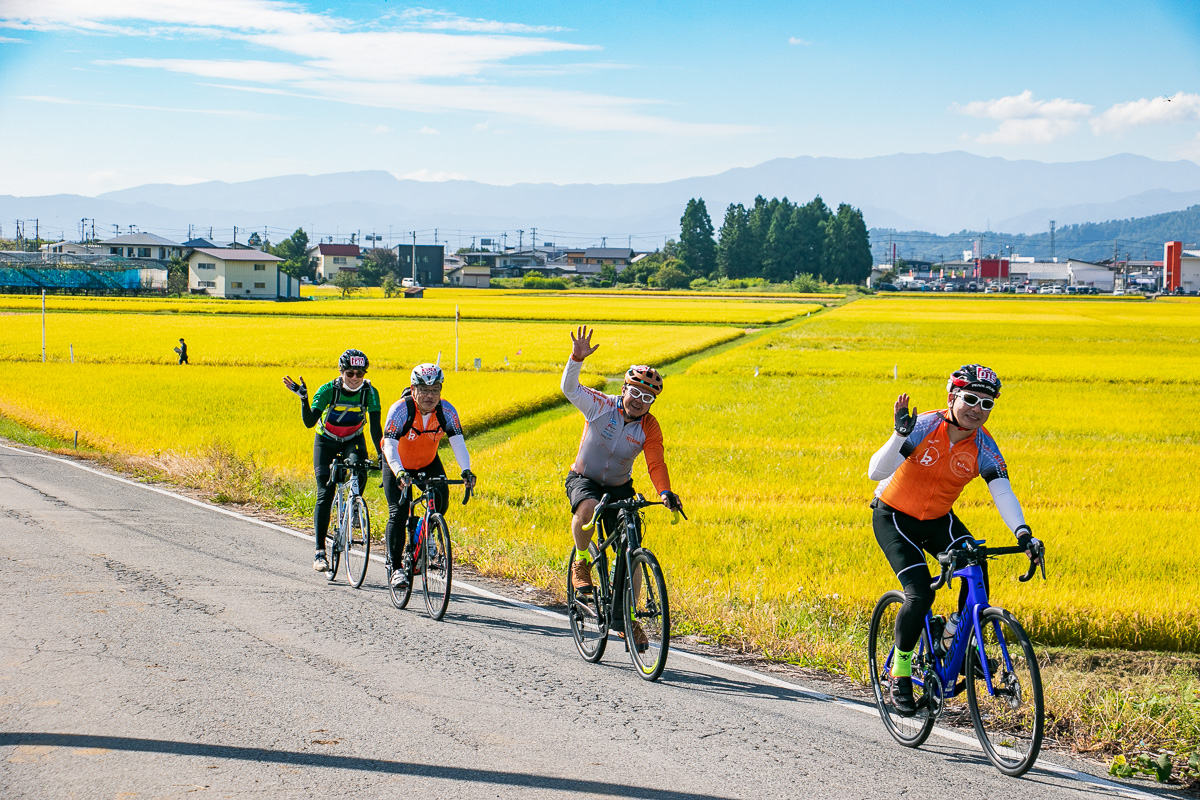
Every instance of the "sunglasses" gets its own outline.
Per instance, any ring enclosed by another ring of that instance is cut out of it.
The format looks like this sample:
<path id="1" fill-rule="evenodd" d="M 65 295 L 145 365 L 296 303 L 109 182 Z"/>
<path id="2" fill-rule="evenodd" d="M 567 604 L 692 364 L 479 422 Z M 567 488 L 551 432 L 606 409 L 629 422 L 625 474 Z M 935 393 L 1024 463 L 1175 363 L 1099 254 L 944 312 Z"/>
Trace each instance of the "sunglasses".
<path id="1" fill-rule="evenodd" d="M 995 403 L 993 399 L 979 396 L 966 392 L 959 392 L 958 395 L 967 406 L 973 407 L 977 405 L 983 410 L 989 411 L 994 407 Z"/>
<path id="2" fill-rule="evenodd" d="M 442 388 L 441 384 L 427 385 L 420 384 L 412 387 L 413 392 L 418 394 L 429 395 L 441 393 Z"/>
<path id="3" fill-rule="evenodd" d="M 626 388 L 626 392 L 631 399 L 638 400 L 649 404 L 653 403 L 656 399 L 654 395 L 648 392 L 640 390 L 633 386 L 627 385 Z"/>
<path id="4" fill-rule="evenodd" d="M 365 377 L 366 372 L 363 370 L 344 370 L 342 374 L 346 377 L 351 378 L 360 378 Z"/>

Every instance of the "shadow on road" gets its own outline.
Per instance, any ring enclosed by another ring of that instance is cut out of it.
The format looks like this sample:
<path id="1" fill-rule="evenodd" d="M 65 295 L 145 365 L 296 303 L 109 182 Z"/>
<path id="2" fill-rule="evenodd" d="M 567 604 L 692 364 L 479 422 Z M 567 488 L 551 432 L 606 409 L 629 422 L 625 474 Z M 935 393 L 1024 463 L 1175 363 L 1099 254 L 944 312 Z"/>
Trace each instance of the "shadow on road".
<path id="1" fill-rule="evenodd" d="M 40 732 L 18 733 L 0 733 L 0 747 L 24 745 L 103 749 L 222 759 L 353 770 L 383 774 L 562 791 L 590 795 L 630 798 L 662 798 L 666 800 L 732 800 L 726 796 L 677 791 L 658 787 L 640 787 L 595 780 L 558 777 L 525 773 L 416 763 L 235 746 L 111 736 Z"/>
<path id="2" fill-rule="evenodd" d="M 745 680 L 734 679 L 710 673 L 681 669 L 668 662 L 668 668 L 662 679 L 668 683 L 693 689 L 698 691 L 731 696 L 756 696 L 773 699 L 799 701 L 812 701 L 816 699 L 810 694 L 783 687 L 776 686 Z"/>

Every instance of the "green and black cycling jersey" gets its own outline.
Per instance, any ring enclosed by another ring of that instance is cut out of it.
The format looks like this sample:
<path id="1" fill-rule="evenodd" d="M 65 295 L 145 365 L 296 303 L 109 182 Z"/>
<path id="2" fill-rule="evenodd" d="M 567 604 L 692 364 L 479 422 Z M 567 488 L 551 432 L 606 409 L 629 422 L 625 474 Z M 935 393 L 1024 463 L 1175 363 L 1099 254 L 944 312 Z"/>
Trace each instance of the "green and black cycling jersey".
<path id="1" fill-rule="evenodd" d="M 381 403 L 379 394 L 369 381 L 364 381 L 358 390 L 351 392 L 344 390 L 340 377 L 321 386 L 313 396 L 311 405 L 306 401 L 302 401 L 302 412 L 304 424 L 308 427 L 317 426 L 318 434 L 334 441 L 347 441 L 360 435 L 369 419 L 371 438 L 377 452 L 383 436 L 381 420 Z"/>

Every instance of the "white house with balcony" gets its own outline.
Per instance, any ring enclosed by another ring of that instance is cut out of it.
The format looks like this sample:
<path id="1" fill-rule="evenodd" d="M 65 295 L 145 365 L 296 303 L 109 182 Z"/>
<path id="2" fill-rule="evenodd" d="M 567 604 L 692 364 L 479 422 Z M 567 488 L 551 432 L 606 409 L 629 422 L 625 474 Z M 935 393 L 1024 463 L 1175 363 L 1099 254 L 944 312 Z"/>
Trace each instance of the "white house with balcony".
<path id="1" fill-rule="evenodd" d="M 299 299 L 299 280 L 281 272 L 278 265 L 285 259 L 253 249 L 213 248 L 195 248 L 187 258 L 189 291 L 196 294 L 205 294 L 215 297 L 253 299 Z"/>
<path id="2" fill-rule="evenodd" d="M 339 272 L 356 272 L 360 269 L 362 261 L 360 248 L 354 244 L 343 244 L 321 243 L 309 248 L 306 254 L 314 262 L 316 275 L 323 280 L 330 280 Z"/>
<path id="3" fill-rule="evenodd" d="M 139 232 L 131 234 L 117 236 L 100 242 L 101 252 L 129 259 L 156 260 L 164 263 L 176 256 L 182 257 L 184 248 L 181 244 L 157 235 Z"/>

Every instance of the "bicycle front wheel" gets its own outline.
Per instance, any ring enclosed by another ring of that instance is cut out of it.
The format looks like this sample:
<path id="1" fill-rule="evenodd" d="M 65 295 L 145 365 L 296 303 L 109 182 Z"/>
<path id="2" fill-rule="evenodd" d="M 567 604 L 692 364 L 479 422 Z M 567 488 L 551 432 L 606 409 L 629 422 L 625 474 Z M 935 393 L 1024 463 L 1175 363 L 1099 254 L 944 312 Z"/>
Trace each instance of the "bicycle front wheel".
<path id="1" fill-rule="evenodd" d="M 891 701 L 891 670 L 895 644 L 895 627 L 897 615 L 904 601 L 904 594 L 898 591 L 891 591 L 884 594 L 877 603 L 872 616 L 868 637 L 868 659 L 872 689 L 877 707 L 886 729 L 900 745 L 916 748 L 926 741 L 933 729 L 936 719 L 922 687 L 914 684 L 914 698 L 917 707 L 914 716 L 902 716 Z M 913 662 L 913 672 L 916 677 L 929 654 L 927 635 L 922 631 Z"/>
<path id="2" fill-rule="evenodd" d="M 661 569 L 654 555 L 644 547 L 635 551 L 630 558 L 631 573 L 626 582 L 624 599 L 625 617 L 625 639 L 634 665 L 643 679 L 653 682 L 661 676 L 668 656 L 670 636 L 670 618 L 667 591 Z"/>
<path id="3" fill-rule="evenodd" d="M 429 615 L 435 620 L 441 620 L 446 613 L 451 593 L 452 571 L 452 548 L 448 528 L 444 519 L 440 514 L 434 513 L 428 517 L 429 524 L 421 556 L 425 604 Z"/>
<path id="4" fill-rule="evenodd" d="M 573 638 L 581 656 L 590 663 L 598 662 L 603 655 L 607 641 L 608 623 L 600 598 L 607 593 L 601 583 L 607 581 L 606 560 L 602 555 L 590 561 L 592 584 L 592 591 L 579 591 L 573 586 L 572 567 L 578 557 L 578 551 L 573 547 L 568 561 L 566 589 L 569 622 Z"/>
<path id="5" fill-rule="evenodd" d="M 1043 694 L 1039 668 L 1031 641 L 1018 621 L 1008 611 L 992 606 L 980 613 L 980 630 L 973 632 L 965 661 L 968 705 L 977 735 L 989 760 L 1004 774 L 1015 777 L 1022 775 L 1030 769 L 1038 757 L 1044 730 Z M 980 632 L 982 640 L 982 657 L 980 651 Z"/>
<path id="6" fill-rule="evenodd" d="M 351 501 L 350 510 L 349 529 L 346 540 L 346 574 L 348 582 L 357 590 L 363 583 L 369 561 L 370 539 L 370 523 L 368 510 L 362 496 L 356 496 Z"/>

